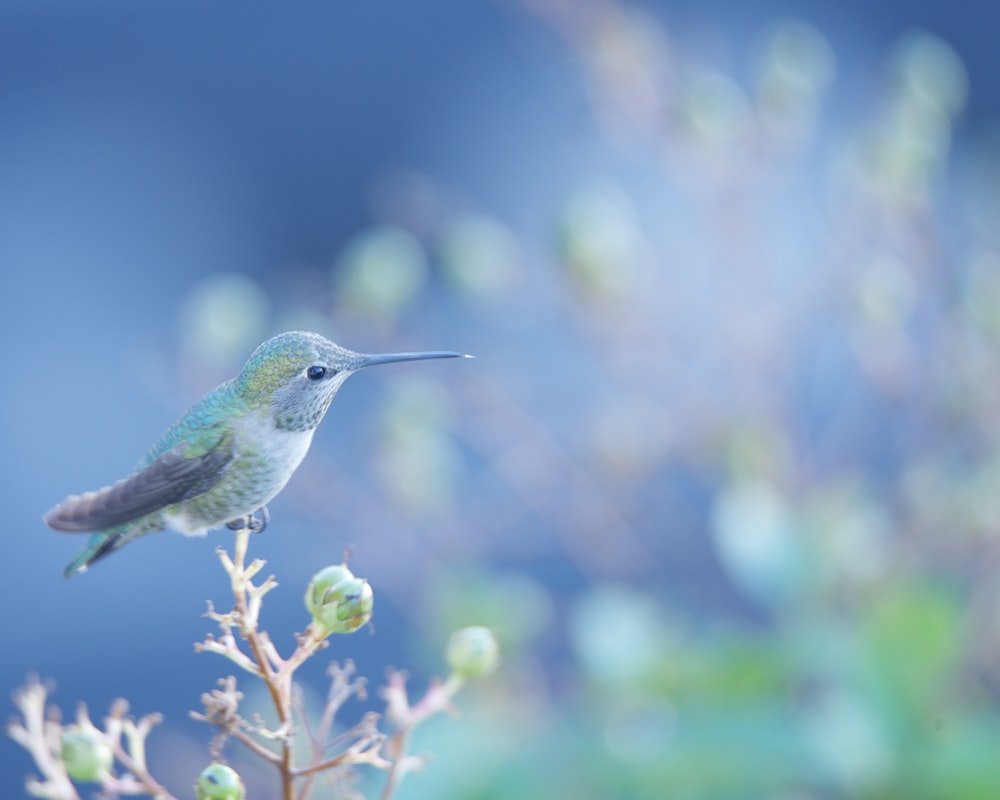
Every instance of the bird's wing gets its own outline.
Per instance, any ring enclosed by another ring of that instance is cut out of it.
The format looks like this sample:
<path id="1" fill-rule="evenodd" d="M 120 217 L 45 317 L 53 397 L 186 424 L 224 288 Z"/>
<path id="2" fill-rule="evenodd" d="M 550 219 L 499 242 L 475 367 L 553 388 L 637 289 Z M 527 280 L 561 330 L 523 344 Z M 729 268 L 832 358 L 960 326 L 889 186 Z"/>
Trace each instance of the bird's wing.
<path id="1" fill-rule="evenodd" d="M 101 531 L 135 520 L 171 505 L 207 492 L 221 480 L 225 466 L 233 457 L 231 437 L 225 436 L 213 447 L 197 455 L 191 455 L 190 448 L 182 444 L 168 450 L 131 476 L 113 485 L 94 492 L 68 498 L 49 512 L 44 519 L 51 528 L 67 532 Z"/>

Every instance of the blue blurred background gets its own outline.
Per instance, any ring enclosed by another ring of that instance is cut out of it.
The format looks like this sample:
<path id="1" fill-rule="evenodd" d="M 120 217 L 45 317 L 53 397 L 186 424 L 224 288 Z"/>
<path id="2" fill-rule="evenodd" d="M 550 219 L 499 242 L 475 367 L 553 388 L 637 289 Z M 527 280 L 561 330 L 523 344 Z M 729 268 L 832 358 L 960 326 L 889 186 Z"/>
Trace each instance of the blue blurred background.
<path id="1" fill-rule="evenodd" d="M 201 541 L 163 534 L 138 542 L 70 582 L 60 572 L 83 541 L 45 529 L 40 515 L 65 496 L 120 479 L 187 404 L 237 371 L 258 341 L 284 329 L 313 329 L 358 350 L 447 348 L 476 353 L 477 361 L 403 365 L 356 376 L 338 396 L 305 464 L 272 507 L 272 527 L 252 543 L 282 583 L 265 604 L 264 624 L 286 651 L 307 622 L 301 596 L 311 574 L 353 546 L 352 568 L 376 589 L 375 630 L 335 642 L 330 658 L 352 657 L 375 688 L 389 665 L 408 667 L 417 690 L 441 671 L 447 633 L 461 624 L 492 624 L 504 645 L 503 670 L 460 696 L 461 716 L 431 722 L 414 743 L 436 759 L 404 784 L 399 797 L 991 798 L 1000 793 L 1000 643 L 998 397 L 1000 386 L 1000 79 L 995 52 L 996 10 L 984 3 L 610 2 L 579 0 L 377 2 L 254 8 L 239 4 L 6 2 L 0 6 L 0 323 L 7 358 L 0 405 L 5 541 L 0 685 L 12 692 L 32 671 L 54 680 L 65 713 L 84 700 L 97 717 L 120 695 L 139 713 L 165 713 L 149 744 L 153 773 L 183 797 L 207 759 L 211 730 L 186 719 L 229 664 L 191 649 L 209 630 L 204 601 L 226 606 L 226 583 L 212 550 L 228 533 Z M 0 741 L 0 795 L 17 797 L 32 763 L 6 738 Z M 250 798 L 273 797 L 273 780 L 233 745 L 226 751 L 251 784 Z M 324 693 L 324 656 L 301 673 L 309 692 Z"/>

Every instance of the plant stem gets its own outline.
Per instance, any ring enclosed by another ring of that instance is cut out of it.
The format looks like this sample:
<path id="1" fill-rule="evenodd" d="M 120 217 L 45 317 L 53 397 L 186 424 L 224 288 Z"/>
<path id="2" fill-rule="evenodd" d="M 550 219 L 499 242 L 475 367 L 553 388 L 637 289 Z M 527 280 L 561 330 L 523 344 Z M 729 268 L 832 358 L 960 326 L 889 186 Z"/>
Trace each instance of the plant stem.
<path id="1" fill-rule="evenodd" d="M 237 530 L 231 578 L 236 610 L 241 620 L 241 631 L 260 669 L 260 675 L 268 690 L 279 719 L 279 731 L 284 734 L 280 739 L 280 759 L 276 764 L 281 778 L 282 800 L 294 800 L 294 784 L 292 748 L 288 735 L 292 729 L 290 677 L 281 680 L 268 658 L 266 648 L 257 629 L 256 618 L 249 613 L 248 585 L 252 585 L 245 566 L 245 561 L 250 533 L 249 526 Z"/>
<path id="2" fill-rule="evenodd" d="M 409 745 L 410 729 L 406 728 L 398 731 L 393 735 L 392 739 L 395 752 L 389 773 L 381 795 L 381 800 L 390 800 L 403 774 L 401 767 Z"/>
<path id="3" fill-rule="evenodd" d="M 155 800 L 176 800 L 178 799 L 157 781 L 128 754 L 119 742 L 112 742 L 114 754 L 121 765 L 125 767 Z"/>

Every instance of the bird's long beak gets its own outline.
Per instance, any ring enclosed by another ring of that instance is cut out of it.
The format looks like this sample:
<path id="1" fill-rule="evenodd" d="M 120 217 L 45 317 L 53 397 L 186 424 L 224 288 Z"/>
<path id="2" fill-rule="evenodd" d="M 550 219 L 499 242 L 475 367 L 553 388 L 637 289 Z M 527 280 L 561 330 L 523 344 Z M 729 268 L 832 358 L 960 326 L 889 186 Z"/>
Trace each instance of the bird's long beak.
<path id="1" fill-rule="evenodd" d="M 474 358 L 471 355 L 448 351 L 429 351 L 425 352 L 413 352 L 378 354 L 362 354 L 358 363 L 357 369 L 378 365 L 404 361 L 449 358 Z"/>

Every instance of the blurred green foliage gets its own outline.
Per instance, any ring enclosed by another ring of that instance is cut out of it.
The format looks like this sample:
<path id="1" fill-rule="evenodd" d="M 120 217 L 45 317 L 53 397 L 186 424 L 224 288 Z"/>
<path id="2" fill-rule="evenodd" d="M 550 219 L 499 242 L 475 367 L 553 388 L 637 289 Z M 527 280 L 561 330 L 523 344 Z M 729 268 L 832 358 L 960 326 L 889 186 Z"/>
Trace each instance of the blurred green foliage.
<path id="1" fill-rule="evenodd" d="M 432 771 L 415 783 L 415 796 L 602 798 L 710 797 L 992 798 L 1000 781 L 995 748 L 1000 726 L 991 692 L 968 674 L 969 633 L 964 619 L 967 595 L 953 585 L 919 576 L 898 576 L 863 597 L 832 599 L 810 590 L 781 615 L 781 621 L 748 628 L 679 613 L 658 596 L 618 586 L 597 586 L 571 608 L 570 625 L 574 662 L 543 677 L 529 647 L 513 653 L 505 647 L 505 667 L 492 684 L 477 687 L 475 706 L 467 696 L 460 726 L 435 726 L 418 744 L 463 759 L 463 769 Z"/>

